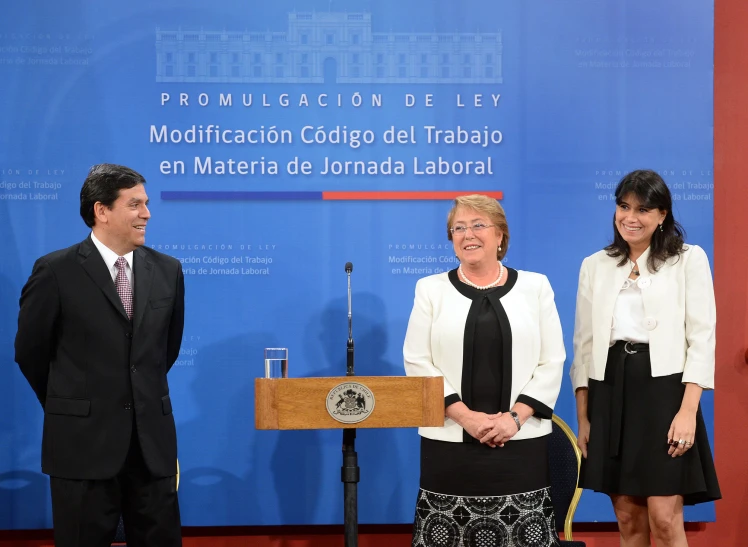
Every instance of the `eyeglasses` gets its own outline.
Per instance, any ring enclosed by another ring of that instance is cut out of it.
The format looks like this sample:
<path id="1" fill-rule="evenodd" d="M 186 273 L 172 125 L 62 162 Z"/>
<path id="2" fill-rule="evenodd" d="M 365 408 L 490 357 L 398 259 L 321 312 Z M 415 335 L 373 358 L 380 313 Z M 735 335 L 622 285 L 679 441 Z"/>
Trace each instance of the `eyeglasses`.
<path id="1" fill-rule="evenodd" d="M 490 227 L 494 227 L 494 225 L 489 225 L 481 223 L 476 223 L 471 226 L 459 225 L 450 228 L 450 232 L 454 235 L 466 235 L 469 228 L 473 233 L 476 234 Z"/>

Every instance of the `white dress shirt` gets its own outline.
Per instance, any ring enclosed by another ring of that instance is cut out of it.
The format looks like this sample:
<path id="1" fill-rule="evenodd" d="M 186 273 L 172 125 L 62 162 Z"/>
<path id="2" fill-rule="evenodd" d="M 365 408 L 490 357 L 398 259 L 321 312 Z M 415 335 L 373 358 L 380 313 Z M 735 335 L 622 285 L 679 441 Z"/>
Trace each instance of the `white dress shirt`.
<path id="1" fill-rule="evenodd" d="M 92 231 L 91 238 L 94 244 L 101 255 L 114 282 L 115 281 L 118 270 L 115 264 L 119 256 L 100 241 L 96 237 Z M 124 255 L 124 257 L 127 263 L 125 270 L 126 275 L 132 290 L 133 286 L 133 253 L 132 251 Z"/>
<path id="2" fill-rule="evenodd" d="M 611 346 L 617 341 L 627 341 L 635 343 L 649 343 L 649 332 L 645 326 L 645 313 L 641 287 L 637 281 L 627 278 L 623 283 L 614 307 L 610 341 Z"/>

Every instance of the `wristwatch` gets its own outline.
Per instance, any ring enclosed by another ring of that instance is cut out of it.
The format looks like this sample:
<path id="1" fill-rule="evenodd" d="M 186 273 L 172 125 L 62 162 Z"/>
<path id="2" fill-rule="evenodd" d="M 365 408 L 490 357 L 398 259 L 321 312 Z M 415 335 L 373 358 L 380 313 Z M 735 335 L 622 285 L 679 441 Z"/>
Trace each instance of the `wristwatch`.
<path id="1" fill-rule="evenodd" d="M 517 412 L 510 410 L 509 413 L 515 422 L 519 431 L 521 428 L 521 424 Z"/>

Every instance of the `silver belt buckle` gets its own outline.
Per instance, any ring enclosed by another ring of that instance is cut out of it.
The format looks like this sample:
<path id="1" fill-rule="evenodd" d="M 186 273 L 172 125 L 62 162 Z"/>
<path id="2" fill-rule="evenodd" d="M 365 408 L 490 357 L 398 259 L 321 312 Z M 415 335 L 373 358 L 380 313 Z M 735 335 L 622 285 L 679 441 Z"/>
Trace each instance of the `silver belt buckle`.
<path id="1" fill-rule="evenodd" d="M 629 349 L 629 347 L 632 343 L 628 341 L 627 341 L 624 346 L 624 351 L 629 354 L 634 354 L 638 353 L 638 352 L 632 349 Z"/>

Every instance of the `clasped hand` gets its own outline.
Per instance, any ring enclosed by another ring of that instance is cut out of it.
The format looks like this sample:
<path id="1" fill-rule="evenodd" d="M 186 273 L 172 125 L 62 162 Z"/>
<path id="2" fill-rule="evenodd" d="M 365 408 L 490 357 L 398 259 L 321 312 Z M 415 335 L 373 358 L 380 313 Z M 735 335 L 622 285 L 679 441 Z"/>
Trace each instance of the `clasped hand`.
<path id="1" fill-rule="evenodd" d="M 487 414 L 479 412 L 474 412 L 474 418 L 469 425 L 465 428 L 471 436 L 493 448 L 497 446 L 503 447 L 505 442 L 509 440 L 517 433 L 518 429 L 516 423 L 509 413 Z"/>

